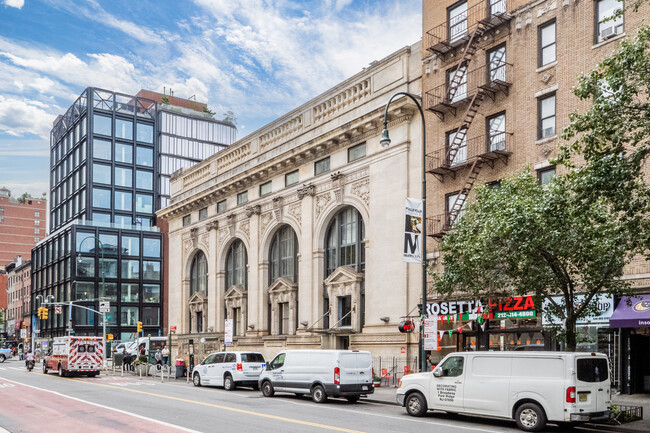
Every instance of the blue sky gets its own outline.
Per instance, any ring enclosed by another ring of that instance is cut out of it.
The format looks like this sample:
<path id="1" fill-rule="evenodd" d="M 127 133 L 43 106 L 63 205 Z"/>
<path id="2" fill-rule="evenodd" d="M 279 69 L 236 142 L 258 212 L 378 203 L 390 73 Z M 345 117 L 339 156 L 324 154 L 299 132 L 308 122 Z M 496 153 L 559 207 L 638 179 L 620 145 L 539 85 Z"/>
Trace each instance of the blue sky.
<path id="1" fill-rule="evenodd" d="M 422 0 L 327 0 L 317 1 L 285 0 L 0 0 L 0 186 L 8 186 L 16 196 L 26 191 L 36 196 L 48 190 L 49 131 L 56 115 L 64 112 L 87 86 L 93 86 L 134 94 L 142 88 L 160 91 L 171 88 L 177 97 L 196 95 L 197 100 L 204 102 L 220 117 L 229 109 L 235 113 L 241 138 L 356 73 L 368 64 L 421 39 Z"/>

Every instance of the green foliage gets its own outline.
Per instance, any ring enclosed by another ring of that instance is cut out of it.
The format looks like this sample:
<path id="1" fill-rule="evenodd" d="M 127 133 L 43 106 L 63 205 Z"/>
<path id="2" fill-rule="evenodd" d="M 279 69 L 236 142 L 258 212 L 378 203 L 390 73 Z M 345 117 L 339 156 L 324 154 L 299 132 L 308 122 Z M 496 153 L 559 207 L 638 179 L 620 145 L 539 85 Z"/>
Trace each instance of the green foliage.
<path id="1" fill-rule="evenodd" d="M 596 314 L 596 304 L 590 301 L 600 293 L 625 293 L 628 285 L 619 278 L 623 275 L 623 266 L 632 258 L 635 235 L 628 231 L 623 217 L 603 200 L 590 201 L 580 200 L 573 185 L 581 176 L 558 176 L 549 184 L 542 187 L 528 169 L 511 178 L 504 179 L 499 187 L 484 185 L 477 188 L 475 201 L 468 203 L 465 214 L 456 223 L 455 228 L 444 237 L 440 247 L 443 257 L 444 272 L 433 276 L 437 291 L 447 295 L 464 292 L 478 297 L 492 297 L 533 294 L 540 307 L 542 299 L 548 299 L 552 304 L 544 313 L 562 318 L 566 325 L 566 334 L 559 335 L 567 340 L 567 350 L 576 350 L 576 319 Z M 578 303 L 577 294 L 586 294 L 585 302 Z M 551 296 L 560 296 L 561 302 L 552 301 Z"/>
<path id="2" fill-rule="evenodd" d="M 170 104 L 170 101 L 168 95 L 163 95 L 161 98 L 161 103 L 164 104 Z"/>
<path id="3" fill-rule="evenodd" d="M 214 116 L 215 114 L 215 112 L 209 109 L 207 105 L 204 105 L 203 108 L 203 112 L 212 115 L 210 116 Z"/>
<path id="4" fill-rule="evenodd" d="M 31 198 L 31 195 L 29 193 L 25 192 L 20 196 L 15 199 L 20 203 L 24 204 L 27 200 L 27 199 Z"/>
<path id="5" fill-rule="evenodd" d="M 0 311 L 0 324 L 4 324 L 3 313 L 4 312 Z"/>
<path id="6" fill-rule="evenodd" d="M 225 114 L 224 112 L 224 117 L 223 121 L 226 122 L 228 122 L 234 125 L 238 124 L 237 123 L 237 120 L 233 111 L 228 110 Z"/>

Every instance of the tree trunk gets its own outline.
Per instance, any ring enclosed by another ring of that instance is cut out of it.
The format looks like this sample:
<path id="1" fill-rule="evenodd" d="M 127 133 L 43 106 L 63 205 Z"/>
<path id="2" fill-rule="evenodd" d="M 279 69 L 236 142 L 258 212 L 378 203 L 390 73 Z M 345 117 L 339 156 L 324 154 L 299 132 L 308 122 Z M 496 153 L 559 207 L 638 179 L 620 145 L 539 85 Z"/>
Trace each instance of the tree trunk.
<path id="1" fill-rule="evenodd" d="M 566 330 L 565 329 L 566 341 L 566 346 L 565 351 L 571 352 L 575 352 L 577 347 L 577 341 L 576 320 L 572 311 L 570 314 L 567 314 L 567 318 L 565 322 Z"/>

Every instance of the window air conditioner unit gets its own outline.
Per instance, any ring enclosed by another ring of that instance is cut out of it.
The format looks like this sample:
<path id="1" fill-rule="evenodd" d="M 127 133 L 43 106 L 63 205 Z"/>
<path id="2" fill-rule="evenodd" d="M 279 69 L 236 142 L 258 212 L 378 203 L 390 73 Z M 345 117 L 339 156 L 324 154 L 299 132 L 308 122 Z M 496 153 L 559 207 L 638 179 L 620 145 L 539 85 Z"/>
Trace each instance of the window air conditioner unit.
<path id="1" fill-rule="evenodd" d="M 607 40 L 617 35 L 617 31 L 615 26 L 611 26 L 601 30 L 600 35 L 601 39 L 603 40 Z"/>
<path id="2" fill-rule="evenodd" d="M 542 130 L 542 138 L 544 138 L 552 136 L 555 134 L 555 129 L 554 127 L 550 127 Z"/>

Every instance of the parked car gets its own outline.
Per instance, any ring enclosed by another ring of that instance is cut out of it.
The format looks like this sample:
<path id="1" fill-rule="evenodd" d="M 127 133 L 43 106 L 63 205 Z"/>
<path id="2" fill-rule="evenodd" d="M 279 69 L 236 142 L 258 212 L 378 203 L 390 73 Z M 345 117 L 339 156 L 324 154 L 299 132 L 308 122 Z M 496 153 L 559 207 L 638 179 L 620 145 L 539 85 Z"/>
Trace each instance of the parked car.
<path id="1" fill-rule="evenodd" d="M 127 354 L 132 355 L 137 355 L 137 343 L 135 342 L 122 342 L 116 345 L 115 348 L 115 353 L 121 354 L 123 353 L 123 349 L 126 348 Z"/>
<path id="2" fill-rule="evenodd" d="M 245 386 L 257 389 L 259 377 L 266 365 L 265 359 L 261 353 L 239 351 L 241 352 L 223 352 L 213 353 L 207 356 L 199 365 L 195 366 L 192 372 L 192 379 L 195 386 L 209 385 L 214 386 L 222 386 L 228 391 L 233 390 L 238 386 Z"/>
<path id="3" fill-rule="evenodd" d="M 357 402 L 362 395 L 372 394 L 374 390 L 372 380 L 372 358 L 370 352 L 352 350 L 287 350 L 279 353 L 268 365 L 265 371 L 260 375 L 259 384 L 264 396 L 269 397 L 273 396 L 275 392 L 287 392 L 299 395 L 310 394 L 314 402 L 323 403 L 330 397 L 344 397 L 351 402 Z"/>
<path id="4" fill-rule="evenodd" d="M 7 359 L 12 357 L 12 349 L 10 348 L 2 348 L 4 349 L 0 349 L 0 363 L 4 362 Z"/>
<path id="5" fill-rule="evenodd" d="M 506 352 L 473 352 L 453 353 L 446 356 L 433 371 L 404 376 L 399 384 L 396 399 L 411 416 L 422 416 L 429 410 L 440 410 L 452 413 L 463 413 L 510 419 L 514 419 L 521 430 L 528 431 L 541 431 L 548 422 L 571 424 L 609 418 L 610 390 L 609 365 L 606 355 L 593 353 L 563 352 L 510 351 Z"/>

